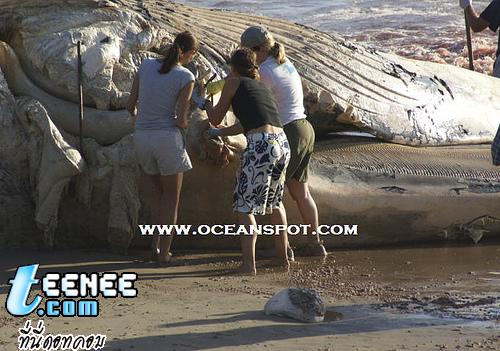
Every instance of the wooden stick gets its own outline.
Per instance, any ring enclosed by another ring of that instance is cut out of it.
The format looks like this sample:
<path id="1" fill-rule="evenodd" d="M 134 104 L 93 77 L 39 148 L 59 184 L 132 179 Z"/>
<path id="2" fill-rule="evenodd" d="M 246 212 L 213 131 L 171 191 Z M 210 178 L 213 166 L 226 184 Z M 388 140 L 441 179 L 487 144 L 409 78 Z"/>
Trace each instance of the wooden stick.
<path id="1" fill-rule="evenodd" d="M 466 11 L 464 8 L 464 13 L 466 29 L 467 43 L 468 52 L 469 64 L 469 69 L 473 71 L 474 71 L 473 54 L 472 48 L 471 31 L 468 21 Z"/>
<path id="2" fill-rule="evenodd" d="M 82 70 L 81 47 L 81 41 L 78 41 L 77 44 L 78 66 L 78 76 L 79 102 L 79 148 L 80 153 L 83 153 L 83 98 L 82 75 Z"/>

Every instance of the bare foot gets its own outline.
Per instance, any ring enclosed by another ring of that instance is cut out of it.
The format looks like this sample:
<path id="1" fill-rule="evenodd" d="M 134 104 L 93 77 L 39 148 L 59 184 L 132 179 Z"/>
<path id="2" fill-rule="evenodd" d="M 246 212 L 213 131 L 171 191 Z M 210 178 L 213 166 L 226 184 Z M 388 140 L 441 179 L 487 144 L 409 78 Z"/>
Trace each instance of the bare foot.
<path id="1" fill-rule="evenodd" d="M 157 259 L 157 263 L 159 267 L 165 267 L 170 265 L 172 261 L 172 256 L 171 252 L 167 252 L 169 253 L 165 256 L 158 255 Z"/>
<path id="2" fill-rule="evenodd" d="M 327 257 L 328 254 L 324 246 L 322 241 L 314 241 L 309 243 L 299 251 L 302 256 L 317 257 Z"/>
<path id="3" fill-rule="evenodd" d="M 274 267 L 289 268 L 290 266 L 288 259 L 276 258 L 275 256 L 270 262 L 270 266 Z"/>
<path id="4" fill-rule="evenodd" d="M 159 250 L 153 250 L 150 255 L 149 260 L 149 262 L 157 262 L 159 259 Z"/>
<path id="5" fill-rule="evenodd" d="M 149 258 L 145 259 L 146 261 L 151 262 L 170 261 L 170 260 L 172 257 L 172 253 L 170 252 L 168 253 L 168 257 L 165 261 L 165 259 L 160 259 L 160 254 L 159 250 L 155 250 L 153 249 L 150 253 L 150 254 Z"/>
<path id="6" fill-rule="evenodd" d="M 256 274 L 256 268 L 254 267 L 249 267 L 245 265 L 242 264 L 235 272 L 236 275 L 246 275 L 255 276 Z"/>

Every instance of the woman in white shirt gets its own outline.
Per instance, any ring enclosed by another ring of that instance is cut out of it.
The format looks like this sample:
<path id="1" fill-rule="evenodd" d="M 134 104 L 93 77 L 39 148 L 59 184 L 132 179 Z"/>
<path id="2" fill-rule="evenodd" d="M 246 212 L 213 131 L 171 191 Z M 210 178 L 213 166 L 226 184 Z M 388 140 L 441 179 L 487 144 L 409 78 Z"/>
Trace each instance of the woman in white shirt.
<path id="1" fill-rule="evenodd" d="M 303 102 L 303 93 L 301 79 L 293 64 L 286 58 L 284 48 L 281 44 L 276 42 L 268 30 L 259 26 L 247 28 L 241 36 L 241 46 L 252 49 L 256 53 L 261 81 L 271 89 L 277 104 L 279 115 L 290 146 L 291 156 L 286 175 L 286 185 L 300 212 L 303 222 L 310 225 L 308 233 L 308 244 L 304 249 L 304 254 L 312 256 L 326 256 L 327 253 L 317 234 L 313 235 L 319 224 L 317 206 L 308 188 L 308 167 L 314 147 L 315 136 L 313 128 L 306 118 Z M 288 257 L 292 260 L 293 252 L 290 248 Z"/>

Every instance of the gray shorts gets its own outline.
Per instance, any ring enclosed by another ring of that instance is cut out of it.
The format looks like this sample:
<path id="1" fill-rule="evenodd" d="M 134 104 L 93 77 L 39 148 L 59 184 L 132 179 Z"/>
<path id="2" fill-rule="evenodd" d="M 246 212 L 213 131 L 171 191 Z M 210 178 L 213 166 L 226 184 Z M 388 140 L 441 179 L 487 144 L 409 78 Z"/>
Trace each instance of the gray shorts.
<path id="1" fill-rule="evenodd" d="M 186 150 L 186 144 L 185 139 L 179 128 L 173 127 L 173 128 L 162 130 L 136 130 L 134 133 L 134 146 L 137 161 L 144 172 L 149 175 L 171 175 L 184 172 L 192 169 L 192 165 Z"/>

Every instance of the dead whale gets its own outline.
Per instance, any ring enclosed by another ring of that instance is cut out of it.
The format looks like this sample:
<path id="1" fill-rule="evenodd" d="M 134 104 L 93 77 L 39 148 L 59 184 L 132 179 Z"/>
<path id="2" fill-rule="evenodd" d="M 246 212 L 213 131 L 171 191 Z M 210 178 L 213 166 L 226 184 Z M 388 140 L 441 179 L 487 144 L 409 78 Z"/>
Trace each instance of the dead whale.
<path id="1" fill-rule="evenodd" d="M 75 89 L 73 76 L 75 48 L 72 42 L 78 34 L 84 42 L 84 71 L 86 78 L 85 91 L 88 105 L 116 110 L 124 107 L 131 77 L 144 52 L 154 50 L 179 30 L 190 27 L 201 40 L 203 64 L 224 75 L 224 59 L 238 43 L 239 36 L 246 27 L 257 22 L 268 27 L 284 45 L 303 77 L 308 115 L 319 135 L 334 131 L 359 130 L 368 132 L 383 140 L 410 145 L 439 145 L 472 144 L 490 142 L 500 122 L 499 80 L 451 66 L 415 61 L 376 52 L 313 29 L 270 18 L 258 17 L 237 13 L 194 8 L 172 3 L 159 4 L 153 1 L 67 1 L 65 6 L 57 6 L 61 1 L 44 1 L 44 7 L 54 11 L 34 11 L 38 2 L 26 1 L 20 6 L 9 0 L 0 1 L 7 40 L 20 57 L 24 69 L 33 81 L 51 95 L 75 100 Z M 117 122 L 109 117 L 108 128 Z"/>

